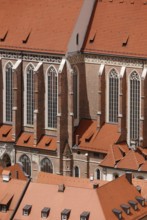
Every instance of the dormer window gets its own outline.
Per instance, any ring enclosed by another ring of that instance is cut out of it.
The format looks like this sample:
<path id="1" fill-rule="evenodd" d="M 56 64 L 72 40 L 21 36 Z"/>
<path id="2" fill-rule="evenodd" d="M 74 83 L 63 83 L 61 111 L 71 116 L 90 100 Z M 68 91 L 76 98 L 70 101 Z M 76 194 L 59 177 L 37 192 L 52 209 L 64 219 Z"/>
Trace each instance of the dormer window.
<path id="1" fill-rule="evenodd" d="M 138 208 L 137 202 L 132 200 L 130 200 L 129 203 L 134 210 L 136 211 Z"/>
<path id="2" fill-rule="evenodd" d="M 0 202 L 0 211 L 3 212 L 7 212 L 7 210 L 8 210 L 10 205 L 13 198 L 13 194 L 9 194 L 9 193 L 5 195 L 4 196 Z"/>
<path id="3" fill-rule="evenodd" d="M 71 210 L 67 209 L 64 209 L 61 213 L 61 220 L 68 220 Z"/>
<path id="4" fill-rule="evenodd" d="M 144 198 L 140 196 L 136 196 L 136 200 L 142 205 L 140 206 L 145 206 L 145 199 Z"/>
<path id="5" fill-rule="evenodd" d="M 30 214 L 32 206 L 30 205 L 25 205 L 25 207 L 23 209 L 23 214 L 24 216 L 28 216 Z"/>
<path id="6" fill-rule="evenodd" d="M 8 206 L 6 205 L 0 205 L 0 211 L 3 212 L 7 212 L 8 208 Z"/>
<path id="7" fill-rule="evenodd" d="M 90 212 L 88 212 L 84 211 L 80 216 L 80 220 L 88 220 L 89 218 Z"/>
<path id="8" fill-rule="evenodd" d="M 51 209 L 46 207 L 42 209 L 41 214 L 41 218 L 45 218 L 44 219 L 48 217 L 50 210 Z"/>

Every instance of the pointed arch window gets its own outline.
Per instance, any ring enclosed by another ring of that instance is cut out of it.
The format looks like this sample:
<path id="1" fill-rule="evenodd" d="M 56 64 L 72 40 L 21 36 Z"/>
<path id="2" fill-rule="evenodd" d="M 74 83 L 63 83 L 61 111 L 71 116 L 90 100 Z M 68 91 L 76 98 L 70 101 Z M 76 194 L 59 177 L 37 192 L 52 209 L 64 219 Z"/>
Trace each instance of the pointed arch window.
<path id="1" fill-rule="evenodd" d="M 28 156 L 24 154 L 24 155 L 21 156 L 19 161 L 21 162 L 23 166 L 23 170 L 27 175 L 31 176 L 31 162 Z"/>
<path id="2" fill-rule="evenodd" d="M 47 73 L 47 113 L 48 125 L 47 123 L 48 128 L 51 128 L 56 129 L 57 127 L 57 73 L 54 67 L 50 67 Z"/>
<path id="3" fill-rule="evenodd" d="M 34 109 L 34 86 L 33 73 L 33 69 L 34 69 L 33 65 L 30 64 L 27 68 L 26 73 L 26 124 L 29 125 L 33 125 L 34 121 L 34 115 L 33 117 Z"/>
<path id="4" fill-rule="evenodd" d="M 130 78 L 130 141 L 139 141 L 139 128 L 140 110 L 140 79 L 138 73 L 135 71 L 131 73 Z"/>
<path id="5" fill-rule="evenodd" d="M 118 122 L 118 97 L 119 81 L 117 72 L 113 69 L 113 71 L 112 69 L 109 75 L 109 122 L 116 123 Z"/>
<path id="6" fill-rule="evenodd" d="M 13 84 L 12 79 L 12 65 L 13 64 L 9 63 L 6 65 L 5 72 L 5 121 L 11 123 L 12 123 L 12 82 Z"/>
<path id="7" fill-rule="evenodd" d="M 41 171 L 49 173 L 53 173 L 53 167 L 51 162 L 48 158 L 44 158 L 41 162 Z"/>

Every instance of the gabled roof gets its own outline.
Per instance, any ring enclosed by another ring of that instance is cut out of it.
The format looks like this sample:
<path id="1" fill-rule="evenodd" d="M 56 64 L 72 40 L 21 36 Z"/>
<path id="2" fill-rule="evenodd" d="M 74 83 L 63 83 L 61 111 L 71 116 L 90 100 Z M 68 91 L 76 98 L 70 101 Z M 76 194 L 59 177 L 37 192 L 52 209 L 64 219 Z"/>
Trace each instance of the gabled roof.
<path id="1" fill-rule="evenodd" d="M 132 150 L 130 150 L 122 160 L 117 164 L 117 168 L 120 168 L 134 170 L 138 170 L 139 168 L 145 161 L 144 157 L 139 153 Z"/>
<path id="2" fill-rule="evenodd" d="M 122 0 L 124 1 L 116 0 L 111 1 L 107 0 L 98 1 L 95 11 L 93 15 L 85 43 L 84 52 L 102 54 L 120 55 L 124 56 L 139 57 L 147 57 L 147 33 L 146 29 L 147 23 L 147 7 L 145 3 L 146 1 L 137 0 L 139 1 Z"/>
<path id="3" fill-rule="evenodd" d="M 105 158 L 101 163 L 100 165 L 102 166 L 115 167 L 115 166 L 117 163 L 118 162 L 123 158 L 123 155 L 121 151 L 118 146 L 120 145 L 114 145 L 112 146 L 111 146 L 106 157 Z"/>
<path id="4" fill-rule="evenodd" d="M 84 0 L 73 1 L 75 0 L 70 0 L 66 1 L 66 5 L 64 0 L 34 0 L 36 1 L 31 0 L 23 1 L 17 0 L 13 1 L 13 5 L 11 0 L 0 0 L 0 37 L 0 48 L 7 49 L 11 49 L 23 51 L 43 52 L 47 52 L 57 54 L 65 54 L 66 52 L 69 40 L 78 17 Z"/>
<path id="5" fill-rule="evenodd" d="M 104 124 L 100 130 L 97 129 L 97 121 L 82 119 L 78 127 L 75 132 L 75 136 L 78 135 L 79 135 L 79 142 L 78 149 L 81 149 L 89 151 L 99 152 L 103 153 L 107 153 L 110 147 L 111 146 L 117 142 L 120 136 L 120 133 L 118 133 L 118 125 L 114 124 Z"/>
<path id="6" fill-rule="evenodd" d="M 40 182 L 37 183 L 33 182 L 30 183 L 26 193 L 15 215 L 14 219 L 26 219 L 26 216 L 22 216 L 22 210 L 27 203 L 32 206 L 31 212 L 27 218 L 29 220 L 40 219 L 41 211 L 44 207 L 48 207 L 51 210 L 47 219 L 61 219 L 61 212 L 66 209 L 70 210 L 69 220 L 80 219 L 80 215 L 84 212 L 89 212 L 89 220 L 97 219 L 104 220 L 119 220 L 112 211 L 114 208 L 122 210 L 122 219 L 127 220 L 138 220 L 147 215 L 147 209 L 146 204 L 143 208 L 138 202 L 138 210 L 134 211 L 132 207 L 130 207 L 131 215 L 127 215 L 119 205 L 125 204 L 129 205 L 128 201 L 133 200 L 137 202 L 136 197 L 141 195 L 139 193 L 133 185 L 129 183 L 125 176 L 123 176 L 102 186 L 95 189 L 89 188 L 85 188 L 85 183 L 82 187 L 82 184 L 78 185 L 79 184 L 72 185 L 67 182 L 63 180 L 69 177 L 62 177 L 62 179 L 62 183 L 64 182 L 65 186 L 64 191 L 60 192 L 58 191 L 60 182 L 59 179 L 56 181 L 51 183 L 50 180 L 51 179 L 55 180 L 53 174 L 50 174 L 49 180 L 48 184 L 44 184 Z M 72 177 L 72 181 L 75 182 L 82 181 Z"/>

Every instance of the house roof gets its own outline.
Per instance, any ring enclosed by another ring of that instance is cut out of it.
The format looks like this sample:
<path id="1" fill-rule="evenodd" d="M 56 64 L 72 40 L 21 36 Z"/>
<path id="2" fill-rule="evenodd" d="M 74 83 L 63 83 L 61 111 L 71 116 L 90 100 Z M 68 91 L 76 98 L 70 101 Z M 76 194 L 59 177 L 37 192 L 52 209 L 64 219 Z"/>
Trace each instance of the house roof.
<path id="1" fill-rule="evenodd" d="M 54 151 L 57 149 L 57 143 L 56 145 L 57 138 L 53 136 L 43 135 L 40 140 L 36 146 L 34 146 L 34 134 L 30 132 L 22 132 L 22 133 L 18 139 L 16 143 L 17 146 L 22 146 L 26 147 L 42 149 Z"/>
<path id="2" fill-rule="evenodd" d="M 104 159 L 100 164 L 100 166 L 117 168 L 120 169 L 132 170 L 139 171 L 147 171 L 147 162 L 144 157 L 140 148 L 136 151 L 133 150 L 125 147 L 124 143 L 123 145 L 119 144 L 117 144 L 112 146 L 111 146 L 108 152 L 108 153 Z"/>
<path id="3" fill-rule="evenodd" d="M 60 184 L 65 184 L 67 186 L 76 187 L 89 188 L 93 188 L 94 183 L 95 184 L 99 184 L 97 185 L 101 186 L 107 183 L 107 181 L 101 180 L 96 180 L 90 181 L 89 179 L 85 178 L 78 178 L 67 176 L 55 175 L 48 173 L 43 172 L 39 172 L 36 182 L 40 183 L 49 184 L 57 185 Z"/>
<path id="4" fill-rule="evenodd" d="M 13 142 L 12 137 L 12 126 L 10 125 L 2 125 L 0 128 L 0 141 L 3 142 Z"/>
<path id="5" fill-rule="evenodd" d="M 0 219 L 7 220 L 9 220 L 17 205 L 18 201 L 20 198 L 22 194 L 23 190 L 24 190 L 27 183 L 27 181 L 21 180 L 12 179 L 8 182 L 3 182 L 2 178 L 0 178 L 0 203 L 6 203 L 11 200 L 11 202 L 8 211 L 4 213 L 5 212 L 0 212 Z"/>
<path id="6" fill-rule="evenodd" d="M 141 179 L 132 178 L 134 179 L 132 181 L 134 186 L 137 187 L 137 186 L 141 187 L 141 194 L 146 200 L 147 198 L 147 180 Z"/>
<path id="7" fill-rule="evenodd" d="M 131 214 L 129 215 L 126 214 L 120 206 L 120 205 L 125 204 L 129 205 L 128 202 L 130 200 L 136 201 L 136 196 L 140 196 L 140 194 L 132 184 L 130 184 L 124 175 L 119 178 L 104 185 L 97 190 L 98 196 L 102 206 L 104 214 L 106 219 L 113 220 L 118 219 L 111 210 L 115 208 L 118 209 L 122 211 L 122 219 L 127 219 L 125 220 L 134 219 L 140 219 L 141 216 L 147 215 L 147 207 L 142 207 L 138 202 L 138 207 L 139 211 L 135 211 L 131 206 L 130 208 Z"/>
<path id="8" fill-rule="evenodd" d="M 2 168 L 4 167 L 0 167 L 0 174 L 1 176 L 4 169 L 5 171 L 6 173 L 6 171 L 11 173 L 11 177 L 12 179 L 16 179 L 27 180 L 28 179 L 25 175 L 22 169 L 21 165 L 17 164 L 15 164 L 13 165 L 8 167 Z"/>
<path id="9" fill-rule="evenodd" d="M 120 136 L 120 133 L 118 133 L 118 125 L 114 124 L 104 124 L 100 130 L 97 129 L 97 121 L 82 119 L 78 127 L 75 132 L 75 136 L 78 135 L 79 135 L 79 142 L 78 149 L 82 149 L 84 150 L 98 152 L 107 153 L 110 147 L 111 146 L 117 142 Z"/>
<path id="10" fill-rule="evenodd" d="M 74 1 L 70 0 L 66 1 L 66 5 L 64 0 L 43 0 L 45 1 L 39 0 L 34 1 L 30 0 L 21 0 L 23 1 L 15 0 L 12 5 L 11 0 L 0 0 L 0 21 L 1 19 L 0 28 L 0 49 L 11 49 L 23 51 L 42 52 L 46 52 L 60 54 L 65 54 L 68 44 L 70 38 L 74 27 L 80 12 L 83 2 L 83 0 Z"/>
<path id="11" fill-rule="evenodd" d="M 139 219 L 147 215 L 147 206 L 142 207 L 138 202 L 138 210 L 134 211 L 132 207 L 130 207 L 131 214 L 127 215 L 120 206 L 122 204 L 128 204 L 128 201 L 131 200 L 137 201 L 135 196 L 140 196 L 139 192 L 136 189 L 133 185 L 129 183 L 125 176 L 123 176 L 115 180 L 95 189 L 82 187 L 82 185 L 78 186 L 72 186 L 67 183 L 63 192 L 58 191 L 59 188 L 58 183 L 60 182 L 46 184 L 40 183 L 31 182 L 29 185 L 24 197 L 15 215 L 14 219 L 26 219 L 26 216 L 22 216 L 22 211 L 25 205 L 27 204 L 32 206 L 31 212 L 27 218 L 29 220 L 40 219 L 41 211 L 44 207 L 50 208 L 50 213 L 47 219 L 61 219 L 61 212 L 66 209 L 70 210 L 69 220 L 80 219 L 80 215 L 85 211 L 90 213 L 89 220 L 97 219 L 106 220 L 116 220 L 118 219 L 115 215 L 112 210 L 116 208 L 121 210 L 123 219 L 130 220 Z M 75 178 L 75 181 L 78 181 L 78 178 Z"/>
<path id="12" fill-rule="evenodd" d="M 85 41 L 84 52 L 102 54 L 120 55 L 124 56 L 139 57 L 147 57 L 147 33 L 146 29 L 147 23 L 147 7 L 144 1 L 116 0 L 108 1 L 110 0 L 105 0 L 101 1 L 98 1 L 95 11 L 91 20 L 91 24 L 89 27 L 89 31 Z"/>

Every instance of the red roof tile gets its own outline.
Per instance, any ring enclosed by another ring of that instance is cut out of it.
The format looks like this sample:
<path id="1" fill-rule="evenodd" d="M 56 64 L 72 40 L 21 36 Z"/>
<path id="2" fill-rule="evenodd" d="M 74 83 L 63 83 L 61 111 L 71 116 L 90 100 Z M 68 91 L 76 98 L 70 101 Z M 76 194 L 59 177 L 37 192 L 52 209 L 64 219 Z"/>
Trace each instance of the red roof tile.
<path id="1" fill-rule="evenodd" d="M 4 40 L 0 42 L 0 48 L 8 49 L 32 51 L 45 52 L 64 54 L 66 53 L 68 43 L 75 25 L 81 9 L 84 0 L 75 1 L 71 0 L 66 1 L 66 5 L 64 0 L 43 0 L 34 0 L 36 1 L 29 0 L 25 1 L 15 0 L 12 5 L 11 0 L 1 1 L 0 14 L 0 20 L 2 21 L 0 24 L 0 38 L 3 38 Z"/>
<path id="2" fill-rule="evenodd" d="M 22 169 L 21 165 L 17 164 L 15 164 L 13 165 L 8 167 L 2 168 L 4 167 L 0 167 L 0 176 L 2 173 L 4 168 L 5 171 L 11 172 L 11 178 L 14 179 L 27 180 L 28 179 L 25 175 Z"/>
<path id="3" fill-rule="evenodd" d="M 95 121 L 83 119 L 84 120 L 81 120 L 79 125 L 75 132 L 75 136 L 78 135 L 79 135 L 79 149 L 87 150 L 90 151 L 94 151 L 98 152 L 107 153 L 109 149 L 110 146 L 117 142 L 120 136 L 120 133 L 118 133 L 118 126 L 113 124 L 104 124 L 100 130 L 97 130 L 97 121 Z"/>
<path id="4" fill-rule="evenodd" d="M 129 206 L 128 201 L 131 200 L 136 201 L 136 196 L 140 196 L 140 194 L 133 185 L 128 182 L 124 175 L 120 177 L 115 180 L 108 183 L 99 188 L 97 192 L 98 194 L 99 199 L 101 202 L 101 203 L 105 217 L 105 219 L 113 220 L 117 220 L 118 219 L 112 211 L 114 208 L 118 209 L 122 211 L 122 219 L 130 220 L 137 219 L 135 220 L 140 219 L 144 216 L 147 215 L 147 207 L 142 207 L 138 202 L 138 209 L 141 211 L 135 211 L 131 206 L 130 208 L 131 214 L 129 215 L 126 214 L 120 206 L 120 205 L 124 204 L 128 204 Z"/>
<path id="5" fill-rule="evenodd" d="M 13 142 L 12 137 L 12 126 L 10 125 L 2 125 L 0 128 L 0 141 L 5 142 Z"/>
<path id="6" fill-rule="evenodd" d="M 90 29 L 85 42 L 84 51 L 89 53 L 110 54 L 123 55 L 127 56 L 142 57 L 147 57 L 147 33 L 146 29 L 147 23 L 147 9 L 146 4 L 143 4 L 143 1 L 134 1 L 134 4 L 131 4 L 130 0 L 124 0 L 121 4 L 119 0 L 111 1 L 105 0 L 107 1 L 102 1 L 97 3 L 96 9 L 93 15 L 91 25 L 89 28 Z M 96 33 L 93 42 L 90 42 L 92 33 Z"/>
<path id="7" fill-rule="evenodd" d="M 138 152 L 136 152 L 132 150 L 130 150 L 122 160 L 117 164 L 117 168 L 125 169 L 138 170 L 139 168 L 145 161 L 144 157 Z"/>
<path id="8" fill-rule="evenodd" d="M 86 188 L 93 188 L 93 184 L 99 184 L 97 185 L 101 186 L 107 183 L 107 181 L 101 180 L 96 180 L 90 181 L 90 179 L 84 178 L 77 178 L 68 176 L 64 176 L 52 174 L 43 172 L 39 172 L 36 182 L 40 183 L 51 184 L 56 185 L 63 184 L 67 186 L 77 187 Z"/>
<path id="9" fill-rule="evenodd" d="M 33 148 L 43 149 L 48 150 L 55 151 L 57 148 L 57 138 L 53 136 L 48 136 L 46 135 L 42 136 L 42 137 L 38 144 L 36 145 L 38 146 L 34 146 L 34 134 L 29 132 L 22 132 L 22 133 L 16 143 L 17 146 L 21 146 Z"/>
<path id="10" fill-rule="evenodd" d="M 111 146 L 106 157 L 104 159 L 100 164 L 102 166 L 110 167 L 114 167 L 117 163 L 119 161 L 123 158 L 123 155 L 120 150 L 118 146 L 116 145 L 112 145 L 114 146 Z"/>

